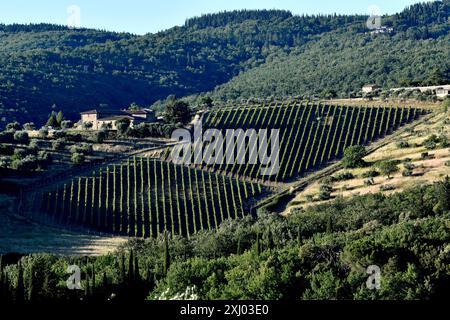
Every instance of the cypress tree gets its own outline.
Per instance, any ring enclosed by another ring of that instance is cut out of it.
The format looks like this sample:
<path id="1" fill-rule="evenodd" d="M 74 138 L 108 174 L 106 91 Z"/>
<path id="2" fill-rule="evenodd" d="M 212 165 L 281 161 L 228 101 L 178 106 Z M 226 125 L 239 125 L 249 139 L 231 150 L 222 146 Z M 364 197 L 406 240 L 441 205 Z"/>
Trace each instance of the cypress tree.
<path id="1" fill-rule="evenodd" d="M 125 258 L 123 254 L 121 255 L 120 270 L 120 280 L 122 284 L 125 283 L 126 277 L 125 262 Z"/>
<path id="2" fill-rule="evenodd" d="M 274 240 L 273 238 L 273 234 L 270 228 L 270 226 L 267 231 L 267 247 L 269 250 L 274 248 L 275 246 Z"/>
<path id="3" fill-rule="evenodd" d="M 163 271 L 166 276 L 170 267 L 170 255 L 169 248 L 167 231 L 164 231 L 164 269 Z"/>
<path id="4" fill-rule="evenodd" d="M 134 269 L 133 264 L 134 260 L 133 255 L 133 250 L 130 251 L 129 259 L 128 276 L 128 283 L 131 284 L 134 280 Z"/>
<path id="5" fill-rule="evenodd" d="M 88 272 L 86 275 L 85 292 L 84 294 L 86 298 L 90 296 L 90 291 L 91 293 L 90 286 L 90 280 Z"/>
<path id="6" fill-rule="evenodd" d="M 303 244 L 301 233 L 300 227 L 298 227 L 297 232 L 297 243 L 300 248 Z"/>
<path id="7" fill-rule="evenodd" d="M 138 282 L 141 280 L 139 269 L 138 257 L 136 256 L 135 255 L 134 262 L 134 279 L 137 283 Z"/>
<path id="8" fill-rule="evenodd" d="M 95 292 L 96 281 L 95 276 L 96 278 L 95 271 L 95 267 L 96 266 L 92 265 L 91 271 L 92 277 L 91 275 L 92 281 L 91 290 L 91 294 L 92 296 Z"/>
<path id="9" fill-rule="evenodd" d="M 450 210 L 450 177 L 448 176 L 443 180 L 445 181 L 439 182 L 436 186 L 436 194 L 438 201 L 438 206 L 440 210 L 440 211 L 445 212 Z"/>
<path id="10" fill-rule="evenodd" d="M 17 284 L 15 294 L 16 292 L 15 299 L 17 301 L 23 301 L 25 297 L 24 291 L 24 287 L 23 270 L 21 262 L 19 260 L 18 267 L 18 271 Z"/>
<path id="11" fill-rule="evenodd" d="M 333 231 L 332 225 L 332 221 L 331 214 L 328 218 L 326 228 L 326 232 L 327 234 L 331 234 Z"/>
<path id="12" fill-rule="evenodd" d="M 260 248 L 261 250 L 260 243 L 260 233 L 261 232 L 257 231 L 256 235 L 255 252 L 258 257 L 259 257 L 261 252 L 259 251 L 261 251 Z"/>
<path id="13" fill-rule="evenodd" d="M 0 300 L 2 301 L 6 298 L 5 295 L 5 287 L 6 287 L 5 283 L 5 279 L 3 271 L 3 256 L 0 255 Z"/>
<path id="14" fill-rule="evenodd" d="M 152 285 L 153 283 L 153 276 L 152 272 L 151 267 L 149 264 L 146 269 L 146 280 L 149 285 Z"/>
<path id="15" fill-rule="evenodd" d="M 105 290 L 108 285 L 108 280 L 106 274 L 106 272 L 103 272 L 103 275 L 102 284 L 103 287 Z"/>
<path id="16" fill-rule="evenodd" d="M 34 265 L 32 264 L 30 269 L 29 280 L 28 285 L 29 283 L 28 292 L 28 300 L 31 301 L 35 301 L 36 297 L 36 277 L 34 269 Z"/>

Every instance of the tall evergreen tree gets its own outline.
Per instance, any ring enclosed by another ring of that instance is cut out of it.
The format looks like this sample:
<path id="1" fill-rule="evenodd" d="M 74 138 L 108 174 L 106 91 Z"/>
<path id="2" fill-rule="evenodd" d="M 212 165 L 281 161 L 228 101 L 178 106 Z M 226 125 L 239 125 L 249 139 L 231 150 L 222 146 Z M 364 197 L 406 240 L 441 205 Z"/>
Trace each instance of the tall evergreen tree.
<path id="1" fill-rule="evenodd" d="M 136 255 L 134 258 L 134 281 L 139 282 L 141 279 L 140 275 L 139 266 L 138 258 Z"/>
<path id="2" fill-rule="evenodd" d="M 164 238 L 163 242 L 164 248 L 164 261 L 163 272 L 166 276 L 170 267 L 170 256 L 168 239 L 168 235 L 166 229 L 164 232 Z"/>
<path id="3" fill-rule="evenodd" d="M 442 212 L 450 211 L 450 178 L 448 175 L 444 180 L 444 181 L 438 183 L 436 189 L 436 194 L 438 201 L 439 212 L 440 211 L 444 211 Z"/>
<path id="4" fill-rule="evenodd" d="M 121 284 L 124 284 L 126 280 L 126 276 L 125 261 L 125 257 L 122 253 L 120 263 L 120 279 Z"/>
<path id="5" fill-rule="evenodd" d="M 18 301 L 23 301 L 25 297 L 24 287 L 23 268 L 21 263 L 19 260 L 18 266 L 17 283 L 15 293 L 15 300 Z"/>
<path id="6" fill-rule="evenodd" d="M 35 301 L 36 297 L 36 290 L 37 290 L 35 269 L 33 263 L 30 268 L 29 278 L 28 285 L 28 300 L 31 301 Z"/>
<path id="7" fill-rule="evenodd" d="M 85 290 L 84 294 L 86 298 L 90 297 L 91 292 L 90 287 L 90 278 L 88 272 L 86 276 Z"/>
<path id="8" fill-rule="evenodd" d="M 134 279 L 134 265 L 133 267 L 134 261 L 134 257 L 133 250 L 131 250 L 130 253 L 129 258 L 128 275 L 128 284 L 129 284 L 133 283 Z"/>
<path id="9" fill-rule="evenodd" d="M 96 284 L 96 280 L 95 267 L 92 263 L 91 274 L 92 283 L 91 286 L 91 294 L 93 295 L 95 292 Z"/>

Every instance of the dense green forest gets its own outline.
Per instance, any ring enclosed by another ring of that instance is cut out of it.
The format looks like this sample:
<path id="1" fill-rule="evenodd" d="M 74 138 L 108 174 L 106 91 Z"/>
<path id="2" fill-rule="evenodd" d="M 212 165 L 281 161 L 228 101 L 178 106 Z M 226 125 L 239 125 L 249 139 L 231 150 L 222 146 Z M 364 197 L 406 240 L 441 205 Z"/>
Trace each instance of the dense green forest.
<path id="1" fill-rule="evenodd" d="M 386 88 L 414 85 L 438 85 L 450 82 L 450 63 L 448 58 L 450 38 L 450 26 L 449 22 L 450 8 L 449 1 L 441 3 L 437 2 L 415 5 L 392 17 L 383 17 L 383 25 L 394 28 L 394 33 L 379 34 L 373 35 L 368 32 L 361 32 L 357 29 L 341 28 L 316 37 L 305 45 L 295 48 L 289 53 L 282 53 L 261 66 L 243 73 L 217 89 L 214 94 L 217 98 L 230 99 L 274 96 L 279 97 L 297 94 L 304 97 L 314 96 L 324 98 L 357 96 L 362 86 L 370 82 Z"/>
<path id="2" fill-rule="evenodd" d="M 221 99 L 255 95 L 261 96 L 278 95 L 309 95 L 329 89 L 341 96 L 358 90 L 364 82 L 376 82 L 382 85 L 400 85 L 404 77 L 415 80 L 448 80 L 448 59 L 444 56 L 448 49 L 448 32 L 449 0 L 444 0 L 412 6 L 401 13 L 384 19 L 386 25 L 394 27 L 394 33 L 373 38 L 367 34 L 366 16 L 342 16 L 338 15 L 316 16 L 296 16 L 287 11 L 264 10 L 227 12 L 207 15 L 187 20 L 185 25 L 154 34 L 140 36 L 85 29 L 69 29 L 65 27 L 45 24 L 35 25 L 0 25 L 0 126 L 15 119 L 21 122 L 33 121 L 42 125 L 52 110 L 62 110 L 70 118 L 75 119 L 78 111 L 100 107 L 121 108 L 135 102 L 141 105 L 149 105 L 172 94 L 180 97 L 208 92 L 234 78 L 232 82 L 216 91 L 215 96 Z"/>
<path id="3" fill-rule="evenodd" d="M 243 219 L 225 221 L 217 231 L 204 231 L 188 239 L 161 234 L 158 238 L 132 241 L 117 253 L 95 258 L 65 257 L 38 254 L 22 257 L 8 254 L 0 260 L 0 296 L 2 300 L 30 300 L 34 301 L 80 299 L 100 301 L 112 300 L 167 299 L 261 299 L 273 300 L 324 299 L 425 299 L 442 298 L 449 295 L 450 287 L 450 180 L 448 178 L 434 185 L 417 187 L 389 196 L 378 194 L 359 196 L 346 200 L 338 198 L 332 203 L 297 210 L 287 218 L 259 211 L 259 220 L 249 216 Z M 81 283 L 83 290 L 68 290 L 66 286 L 67 266 L 76 263 L 81 269 Z M 378 266 L 381 271 L 380 290 L 371 290 L 365 285 L 368 279 L 367 268 L 372 265 Z"/>

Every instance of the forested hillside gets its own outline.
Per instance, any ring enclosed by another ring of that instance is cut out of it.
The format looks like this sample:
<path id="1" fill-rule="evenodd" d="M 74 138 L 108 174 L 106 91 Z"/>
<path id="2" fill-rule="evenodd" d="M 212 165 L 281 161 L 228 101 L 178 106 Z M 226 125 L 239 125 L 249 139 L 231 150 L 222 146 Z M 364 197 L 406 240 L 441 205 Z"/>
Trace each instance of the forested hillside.
<path id="1" fill-rule="evenodd" d="M 432 75 L 448 78 L 448 60 L 445 53 L 448 49 L 448 32 L 449 0 L 444 0 L 411 7 L 400 14 L 385 18 L 386 25 L 394 27 L 394 34 L 372 39 L 367 33 L 366 16 L 294 16 L 290 12 L 273 10 L 228 12 L 208 15 L 187 20 L 185 25 L 154 34 L 139 36 L 84 29 L 75 30 L 53 25 L 0 25 L 0 127 L 11 120 L 33 121 L 40 125 L 52 110 L 62 110 L 73 119 L 78 111 L 107 105 L 111 108 L 125 107 L 134 102 L 143 105 L 149 105 L 172 94 L 184 96 L 209 92 L 235 78 L 229 85 L 219 89 L 215 97 L 222 98 L 256 95 L 263 96 L 284 94 L 295 95 L 317 93 L 329 88 L 343 95 L 355 90 L 365 81 L 375 81 L 384 85 L 399 84 L 403 76 L 414 79 L 426 79 Z M 417 61 L 412 60 L 418 52 Z"/>
<path id="2" fill-rule="evenodd" d="M 282 51 L 289 52 L 291 48 L 308 41 L 311 35 L 327 32 L 345 24 L 351 24 L 362 17 L 293 17 L 290 13 L 274 11 L 244 11 L 240 12 L 225 13 L 188 20 L 185 27 L 176 27 L 160 33 L 137 36 L 89 30 L 73 30 L 58 26 L 45 25 L 25 26 L 17 25 L 0 27 L 0 114 L 10 121 L 14 118 L 20 121 L 43 121 L 53 109 L 61 109 L 73 117 L 78 111 L 106 104 L 115 108 L 126 106 L 133 102 L 148 105 L 171 94 L 180 96 L 212 90 L 215 86 L 224 83 L 241 72 L 264 63 L 268 57 Z"/>
<path id="3" fill-rule="evenodd" d="M 450 64 L 449 60 L 450 44 L 450 26 L 449 22 L 450 8 L 449 1 L 415 5 L 395 16 L 383 18 L 383 25 L 393 28 L 393 33 L 379 34 L 375 35 L 355 29 L 342 28 L 322 35 L 315 40 L 295 49 L 289 54 L 280 55 L 264 64 L 240 75 L 216 90 L 215 97 L 223 99 L 228 99 L 275 96 L 279 97 L 293 94 L 326 98 L 335 97 L 347 97 L 360 91 L 362 86 L 368 83 L 375 83 L 385 88 L 414 85 L 437 85 L 450 82 Z"/>

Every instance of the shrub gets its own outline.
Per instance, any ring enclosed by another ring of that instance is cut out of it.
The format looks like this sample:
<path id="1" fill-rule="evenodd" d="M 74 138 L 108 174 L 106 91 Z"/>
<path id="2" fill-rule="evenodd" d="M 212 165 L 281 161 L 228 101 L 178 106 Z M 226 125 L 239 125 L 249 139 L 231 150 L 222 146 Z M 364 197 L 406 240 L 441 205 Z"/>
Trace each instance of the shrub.
<path id="1" fill-rule="evenodd" d="M 450 144 L 449 139 L 445 136 L 443 135 L 439 137 L 439 141 L 441 149 L 442 148 L 446 148 L 450 146 Z"/>
<path id="2" fill-rule="evenodd" d="M 83 140 L 83 138 L 81 134 L 68 134 L 65 139 L 66 141 L 75 142 L 82 142 Z"/>
<path id="3" fill-rule="evenodd" d="M 29 155 L 25 157 L 26 158 L 13 160 L 11 164 L 11 168 L 18 171 L 29 171 L 36 170 L 38 167 L 38 161 L 36 157 L 32 155 Z"/>
<path id="4" fill-rule="evenodd" d="M 433 159 L 434 157 L 434 155 L 432 154 L 427 153 L 429 152 L 425 152 L 421 154 L 421 159 L 424 160 Z"/>
<path id="5" fill-rule="evenodd" d="M 0 143 L 13 143 L 14 141 L 14 134 L 13 132 L 3 131 L 5 132 L 0 132 Z"/>
<path id="6" fill-rule="evenodd" d="M 82 127 L 83 129 L 88 130 L 92 128 L 93 127 L 93 123 L 91 122 L 83 122 Z"/>
<path id="7" fill-rule="evenodd" d="M 411 170 L 406 169 L 402 172 L 402 176 L 405 177 L 409 177 L 413 176 L 413 171 Z"/>
<path id="8" fill-rule="evenodd" d="M 334 181 L 345 181 L 350 180 L 355 178 L 353 174 L 349 172 L 343 172 L 335 176 L 332 177 L 336 180 Z"/>
<path id="9" fill-rule="evenodd" d="M 92 154 L 93 150 L 91 145 L 84 143 L 83 143 L 79 145 L 74 145 L 70 147 L 70 152 L 73 153 L 80 153 L 85 155 L 89 155 Z"/>
<path id="10" fill-rule="evenodd" d="M 440 141 L 440 139 L 434 134 L 429 137 L 423 142 L 423 145 L 426 149 L 431 150 L 436 149 L 437 145 Z"/>
<path id="11" fill-rule="evenodd" d="M 28 123 L 25 123 L 23 126 L 24 130 L 26 130 L 31 131 L 36 129 L 36 127 L 34 123 L 32 122 Z"/>
<path id="12" fill-rule="evenodd" d="M 128 118 L 122 118 L 124 119 L 117 120 L 115 123 L 115 125 L 119 133 L 119 134 L 123 135 L 127 133 L 127 132 L 130 127 L 131 122 L 130 121 Z"/>
<path id="13" fill-rule="evenodd" d="M 320 187 L 319 198 L 319 200 L 324 201 L 331 199 L 331 194 L 333 190 L 332 186 L 326 184 L 322 184 Z"/>
<path id="14" fill-rule="evenodd" d="M 377 177 L 381 174 L 376 170 L 372 169 L 368 171 L 367 171 L 362 174 L 362 178 L 372 178 Z"/>
<path id="15" fill-rule="evenodd" d="M 11 122 L 13 123 L 8 123 L 6 126 L 6 130 L 11 131 L 16 131 L 21 130 L 22 127 L 21 126 L 18 122 Z"/>
<path id="16" fill-rule="evenodd" d="M 410 163 L 406 163 L 405 162 L 404 167 L 406 170 L 410 170 L 410 171 L 415 169 L 416 167 L 414 164 Z"/>
<path id="17" fill-rule="evenodd" d="M 14 153 L 14 148 L 8 145 L 6 145 L 0 144 L 0 155 L 9 156 L 13 155 Z"/>
<path id="18" fill-rule="evenodd" d="M 366 151 L 364 146 L 354 146 L 347 148 L 344 152 L 344 156 L 342 160 L 343 166 L 346 168 L 356 168 L 365 166 L 366 164 L 363 159 L 366 154 Z"/>
<path id="19" fill-rule="evenodd" d="M 48 162 L 52 161 L 51 160 L 51 156 L 48 152 L 44 151 L 39 151 L 38 154 L 38 160 Z"/>
<path id="20" fill-rule="evenodd" d="M 59 151 L 64 149 L 65 145 L 64 141 L 60 139 L 56 140 L 55 139 L 52 143 L 52 149 L 56 151 Z"/>
<path id="21" fill-rule="evenodd" d="M 39 151 L 38 156 L 39 166 L 42 168 L 46 168 L 52 161 L 51 155 L 48 152 L 44 151 Z"/>
<path id="22" fill-rule="evenodd" d="M 12 160 L 21 160 L 25 158 L 26 156 L 30 155 L 29 151 L 25 149 L 16 148 L 15 150 L 14 148 L 14 153 L 12 157 Z"/>
<path id="23" fill-rule="evenodd" d="M 29 142 L 29 136 L 27 132 L 25 131 L 18 131 L 14 133 L 14 139 L 17 143 L 24 144 L 28 144 Z"/>
<path id="24" fill-rule="evenodd" d="M 392 185 L 383 185 L 381 186 L 380 187 L 380 191 L 391 191 L 396 189 L 396 187 Z"/>
<path id="25" fill-rule="evenodd" d="M 39 141 L 34 139 L 32 140 L 31 140 L 29 144 L 29 148 L 33 150 L 38 150 L 40 147 Z"/>
<path id="26" fill-rule="evenodd" d="M 389 180 L 391 178 L 392 174 L 393 174 L 399 171 L 399 168 L 396 161 L 383 161 L 376 164 L 377 168 L 379 169 L 381 174 L 386 176 Z"/>
<path id="27" fill-rule="evenodd" d="M 48 137 L 49 132 L 47 128 L 44 127 L 40 129 L 38 134 L 40 138 L 44 139 Z"/>
<path id="28" fill-rule="evenodd" d="M 97 132 L 92 135 L 92 139 L 91 140 L 95 143 L 103 143 L 103 141 L 107 138 L 107 134 L 108 135 L 106 131 L 102 130 L 102 131 Z"/>
<path id="29" fill-rule="evenodd" d="M 404 141 L 401 141 L 397 143 L 397 147 L 400 149 L 405 149 L 410 147 L 410 144 L 408 142 Z"/>
<path id="30" fill-rule="evenodd" d="M 85 162 L 85 158 L 84 154 L 80 153 L 73 153 L 71 159 L 73 164 L 76 165 L 81 165 Z"/>
<path id="31" fill-rule="evenodd" d="M 56 139 L 63 139 L 68 135 L 63 131 L 54 131 L 53 134 L 53 138 Z"/>
<path id="32" fill-rule="evenodd" d="M 69 120 L 65 120 L 61 122 L 61 128 L 64 129 L 69 129 L 73 127 L 73 122 Z"/>

